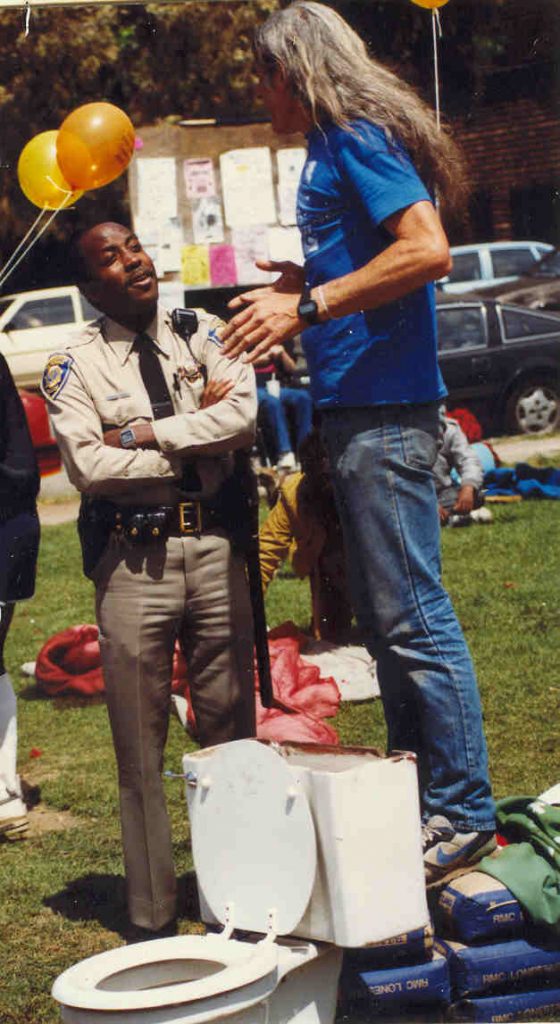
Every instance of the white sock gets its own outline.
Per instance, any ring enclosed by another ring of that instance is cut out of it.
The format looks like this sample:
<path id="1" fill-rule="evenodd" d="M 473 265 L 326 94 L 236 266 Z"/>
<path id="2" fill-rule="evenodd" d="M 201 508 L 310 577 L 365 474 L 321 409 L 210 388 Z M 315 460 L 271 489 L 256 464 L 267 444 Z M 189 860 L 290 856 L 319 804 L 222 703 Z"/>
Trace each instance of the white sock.
<path id="1" fill-rule="evenodd" d="M 17 710 L 16 697 L 9 674 L 5 672 L 0 678 L 0 801 L 21 796 L 20 782 L 16 769 L 17 747 Z"/>

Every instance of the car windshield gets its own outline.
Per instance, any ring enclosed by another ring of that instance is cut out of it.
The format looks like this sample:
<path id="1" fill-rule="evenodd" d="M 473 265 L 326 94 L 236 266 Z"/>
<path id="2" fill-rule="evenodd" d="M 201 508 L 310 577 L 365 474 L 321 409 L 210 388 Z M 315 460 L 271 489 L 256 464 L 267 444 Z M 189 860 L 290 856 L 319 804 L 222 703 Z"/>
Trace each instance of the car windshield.
<path id="1" fill-rule="evenodd" d="M 556 250 L 545 255 L 530 271 L 530 276 L 545 277 L 549 277 L 553 278 L 560 277 L 560 250 Z"/>
<path id="2" fill-rule="evenodd" d="M 14 298 L 5 298 L 0 300 L 0 316 L 12 303 Z"/>

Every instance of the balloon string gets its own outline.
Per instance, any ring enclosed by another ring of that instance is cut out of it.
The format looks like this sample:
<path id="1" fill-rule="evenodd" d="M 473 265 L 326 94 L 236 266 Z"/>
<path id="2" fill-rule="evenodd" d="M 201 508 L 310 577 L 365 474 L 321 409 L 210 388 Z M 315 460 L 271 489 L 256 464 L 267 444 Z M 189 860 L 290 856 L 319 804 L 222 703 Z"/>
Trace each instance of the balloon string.
<path id="1" fill-rule="evenodd" d="M 35 236 L 24 249 L 17 259 L 13 260 L 18 251 L 22 248 L 23 242 L 19 245 L 6 264 L 0 273 L 0 287 L 4 286 L 3 285 L 23 259 L 27 256 L 31 249 L 50 225 L 58 213 L 70 200 L 73 194 L 72 192 L 67 192 L 59 207 L 52 211 L 51 215 L 40 228 Z M 39 222 L 41 218 L 46 211 L 42 210 L 33 225 L 27 233 L 26 239 L 33 229 Z"/>
<path id="2" fill-rule="evenodd" d="M 14 251 L 0 270 L 0 283 L 5 277 L 6 273 L 9 269 L 32 233 L 43 217 L 46 212 L 45 208 L 41 210 L 29 229 Z"/>
<path id="3" fill-rule="evenodd" d="M 442 34 L 442 29 L 439 10 L 435 9 L 432 12 L 433 51 L 434 57 L 434 83 L 435 91 L 436 121 L 438 130 L 440 130 L 441 124 L 440 101 L 440 86 L 439 67 L 438 44 L 438 37 L 441 38 Z"/>

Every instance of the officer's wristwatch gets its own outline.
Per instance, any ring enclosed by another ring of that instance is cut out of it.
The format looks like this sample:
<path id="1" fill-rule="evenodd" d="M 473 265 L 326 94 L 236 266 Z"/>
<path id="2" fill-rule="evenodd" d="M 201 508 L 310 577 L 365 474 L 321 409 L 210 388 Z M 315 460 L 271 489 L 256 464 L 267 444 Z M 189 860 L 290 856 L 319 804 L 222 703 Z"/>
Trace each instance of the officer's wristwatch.
<path id="1" fill-rule="evenodd" d="M 319 312 L 317 303 L 311 297 L 311 289 L 306 285 L 300 297 L 297 309 L 298 315 L 301 319 L 305 320 L 309 325 L 316 325 L 319 321 Z"/>
<path id="2" fill-rule="evenodd" d="M 120 443 L 122 448 L 129 449 L 137 449 L 137 440 L 133 428 L 127 427 L 120 431 Z"/>

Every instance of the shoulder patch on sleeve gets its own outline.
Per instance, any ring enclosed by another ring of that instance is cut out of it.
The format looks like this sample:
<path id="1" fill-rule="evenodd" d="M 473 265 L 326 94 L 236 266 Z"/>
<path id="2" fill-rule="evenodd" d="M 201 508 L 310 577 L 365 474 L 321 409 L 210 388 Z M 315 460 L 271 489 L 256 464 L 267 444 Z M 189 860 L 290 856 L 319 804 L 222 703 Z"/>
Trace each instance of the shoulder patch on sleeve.
<path id="1" fill-rule="evenodd" d="M 54 399 L 57 398 L 64 386 L 67 380 L 74 361 L 73 357 L 67 352 L 52 354 L 45 368 L 42 380 L 42 389 L 48 398 Z"/>
<path id="2" fill-rule="evenodd" d="M 210 328 L 208 331 L 208 340 L 221 348 L 223 344 L 221 337 L 219 333 L 219 329 L 215 328 Z"/>

